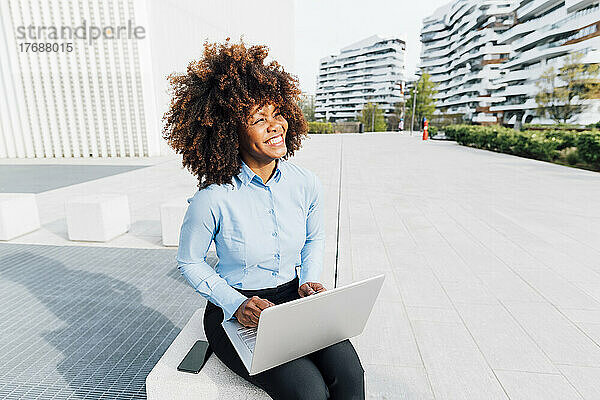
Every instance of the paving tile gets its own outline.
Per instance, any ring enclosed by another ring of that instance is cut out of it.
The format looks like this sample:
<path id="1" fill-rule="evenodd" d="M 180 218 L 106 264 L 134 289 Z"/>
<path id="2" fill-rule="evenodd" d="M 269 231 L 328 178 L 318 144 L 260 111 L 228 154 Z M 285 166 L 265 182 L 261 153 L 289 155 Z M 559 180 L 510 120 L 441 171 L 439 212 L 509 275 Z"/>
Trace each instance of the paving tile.
<path id="1" fill-rule="evenodd" d="M 508 399 L 496 378 L 464 326 L 431 322 L 415 321 L 414 324 L 416 337 L 433 390 L 436 399 L 459 399 L 463 400 L 498 399 Z"/>
<path id="2" fill-rule="evenodd" d="M 551 305 L 544 303 L 509 303 L 505 305 L 509 311 L 543 351 L 556 364 L 565 364 L 585 366 L 600 366 L 600 347 L 582 332 L 578 328 Z"/>
<path id="3" fill-rule="evenodd" d="M 572 284 L 549 269 L 541 269 L 537 270 L 523 271 L 519 272 L 519 276 L 526 281 L 537 290 L 551 303 L 559 307 L 593 309 L 600 309 L 600 303 Z"/>
<path id="4" fill-rule="evenodd" d="M 432 307 L 408 306 L 406 308 L 408 316 L 411 321 L 421 321 L 445 323 L 463 324 L 458 313 L 453 309 L 438 308 Z"/>
<path id="5" fill-rule="evenodd" d="M 556 367 L 553 366 L 550 360 L 502 306 L 498 305 L 457 304 L 457 309 L 465 324 L 483 354 L 493 369 L 501 369 L 548 373 L 557 373 Z"/>
<path id="6" fill-rule="evenodd" d="M 430 386 L 423 368 L 407 367 L 397 367 L 388 365 L 370 364 L 362 363 L 365 370 L 366 399 L 391 400 L 434 400 Z"/>
<path id="7" fill-rule="evenodd" d="M 473 280 L 465 282 L 443 282 L 442 285 L 448 296 L 453 303 L 484 304 L 491 305 L 498 304 L 498 300 L 494 297 L 489 289 L 485 285 Z"/>
<path id="8" fill-rule="evenodd" d="M 495 370 L 496 374 L 502 385 L 508 394 L 511 400 L 582 400 L 583 398 L 567 380 L 561 374 L 545 374 L 517 371 L 501 371 Z"/>
<path id="9" fill-rule="evenodd" d="M 498 268 L 488 273 L 478 273 L 478 277 L 494 296 L 497 299 L 504 302 L 545 302 L 547 301 L 538 291 L 534 286 L 524 280 L 516 273 L 507 267 Z"/>
<path id="10" fill-rule="evenodd" d="M 576 309 L 567 308 L 563 307 L 559 307 L 559 309 L 567 318 L 576 323 L 585 322 L 587 323 L 600 324 L 600 310 Z"/>
<path id="11" fill-rule="evenodd" d="M 569 381 L 586 400 L 593 400 L 600 399 L 600 368 L 596 367 L 585 367 L 566 365 L 559 365 L 557 366 L 564 375 Z"/>
<path id="12" fill-rule="evenodd" d="M 361 280 L 370 278 L 381 274 L 385 275 L 383 285 L 379 294 L 379 300 L 385 301 L 396 302 L 401 301 L 400 292 L 398 288 L 397 282 L 394 274 L 390 271 L 371 269 L 358 269 L 354 272 L 354 276 L 356 280 Z"/>
<path id="13" fill-rule="evenodd" d="M 422 366 L 415 339 L 411 329 L 409 321 L 400 302 L 388 302 L 378 300 L 369 319 L 366 327 L 362 334 L 354 340 L 363 362 L 373 364 L 382 364 L 396 366 Z"/>
<path id="14" fill-rule="evenodd" d="M 418 266 L 413 269 L 400 271 L 398 270 L 394 271 L 399 287 L 404 303 L 408 306 L 417 306 L 446 308 L 452 308 L 452 305 L 447 295 L 444 291 L 441 285 L 431 271 L 427 266 Z"/>
<path id="15" fill-rule="evenodd" d="M 600 346 L 600 323 L 590 323 L 585 322 L 581 323 L 577 323 L 577 326 L 579 326 L 581 330 L 585 332 L 592 340 L 594 340 L 597 345 Z"/>

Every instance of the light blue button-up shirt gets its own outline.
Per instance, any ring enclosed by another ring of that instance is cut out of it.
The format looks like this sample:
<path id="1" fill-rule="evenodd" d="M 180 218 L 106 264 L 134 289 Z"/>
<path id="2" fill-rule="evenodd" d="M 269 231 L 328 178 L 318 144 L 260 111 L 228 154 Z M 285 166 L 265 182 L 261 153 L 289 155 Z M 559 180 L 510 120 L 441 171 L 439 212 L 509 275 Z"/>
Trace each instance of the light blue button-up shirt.
<path id="1" fill-rule="evenodd" d="M 275 173 L 266 184 L 242 161 L 242 171 L 232 179 L 233 186 L 212 184 L 187 200 L 189 204 L 181 229 L 177 256 L 178 268 L 190 284 L 205 298 L 223 309 L 225 321 L 230 319 L 246 297 L 232 288 L 251 290 L 275 287 L 296 278 L 296 266 L 300 266 L 299 283 L 319 282 L 322 269 L 325 236 L 322 208 L 322 186 L 316 175 L 310 171 L 285 160 L 278 159 Z M 207 251 L 213 239 L 219 261 L 214 269 L 206 261 Z"/>

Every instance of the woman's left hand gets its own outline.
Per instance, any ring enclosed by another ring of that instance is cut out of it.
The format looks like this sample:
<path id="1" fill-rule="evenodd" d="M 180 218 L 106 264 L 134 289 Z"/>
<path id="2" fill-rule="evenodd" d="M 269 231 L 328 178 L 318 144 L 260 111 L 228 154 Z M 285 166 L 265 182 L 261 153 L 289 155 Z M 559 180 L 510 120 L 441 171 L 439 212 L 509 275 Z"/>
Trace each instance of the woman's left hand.
<path id="1" fill-rule="evenodd" d="M 300 297 L 303 297 L 317 293 L 328 290 L 320 283 L 314 282 L 307 282 L 300 286 L 298 290 Z"/>

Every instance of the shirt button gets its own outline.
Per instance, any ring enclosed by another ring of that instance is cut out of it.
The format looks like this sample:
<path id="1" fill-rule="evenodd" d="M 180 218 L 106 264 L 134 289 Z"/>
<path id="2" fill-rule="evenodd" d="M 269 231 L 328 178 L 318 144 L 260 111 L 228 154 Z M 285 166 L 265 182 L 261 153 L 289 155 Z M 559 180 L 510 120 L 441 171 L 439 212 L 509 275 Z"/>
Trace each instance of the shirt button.
<path id="1" fill-rule="evenodd" d="M 273 209 L 269 209 L 268 211 L 271 215 L 272 213 L 273 215 L 274 211 Z"/>
<path id="2" fill-rule="evenodd" d="M 275 254 L 274 257 L 275 259 L 279 259 L 280 257 L 280 255 L 279 254 Z"/>
<path id="3" fill-rule="evenodd" d="M 277 237 L 278 233 L 277 235 L 277 232 L 273 232 L 272 235 L 273 237 Z"/>
<path id="4" fill-rule="evenodd" d="M 275 276 L 273 277 L 277 276 L 277 272 L 272 272 L 272 276 Z"/>

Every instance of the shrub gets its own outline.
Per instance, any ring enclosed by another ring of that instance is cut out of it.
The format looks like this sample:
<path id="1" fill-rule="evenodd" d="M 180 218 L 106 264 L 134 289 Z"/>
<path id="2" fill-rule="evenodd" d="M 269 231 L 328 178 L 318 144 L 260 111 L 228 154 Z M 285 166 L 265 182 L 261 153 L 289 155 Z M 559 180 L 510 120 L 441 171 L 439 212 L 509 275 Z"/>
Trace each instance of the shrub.
<path id="1" fill-rule="evenodd" d="M 600 128 L 600 121 L 589 125 L 587 125 L 587 128 L 592 129 L 596 129 Z"/>
<path id="2" fill-rule="evenodd" d="M 579 163 L 580 162 L 580 158 L 579 156 L 576 148 L 567 148 L 565 154 L 566 152 L 566 156 L 565 158 L 566 162 L 570 165 L 575 165 Z"/>
<path id="3" fill-rule="evenodd" d="M 329 134 L 334 132 L 333 125 L 333 124 L 329 122 L 325 122 L 311 121 L 313 122 L 308 122 L 308 133 L 317 134 Z"/>
<path id="4" fill-rule="evenodd" d="M 549 130 L 535 130 L 517 131 L 499 126 L 451 125 L 444 127 L 446 136 L 463 145 L 511 154 L 524 157 L 547 161 L 555 161 L 559 159 L 566 159 L 567 163 L 574 165 L 582 162 L 595 169 L 600 170 L 600 132 L 596 130 L 589 131 L 561 130 L 557 128 Z"/>
<path id="5" fill-rule="evenodd" d="M 591 131 L 582 133 L 577 137 L 577 152 L 582 161 L 591 165 L 596 168 L 600 168 L 600 132 L 596 131 Z"/>

